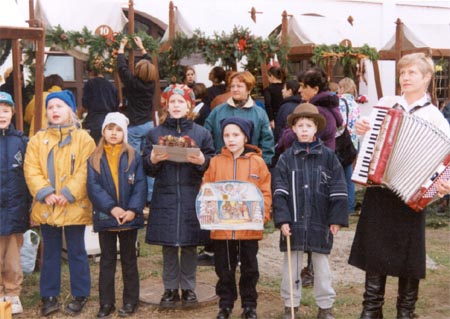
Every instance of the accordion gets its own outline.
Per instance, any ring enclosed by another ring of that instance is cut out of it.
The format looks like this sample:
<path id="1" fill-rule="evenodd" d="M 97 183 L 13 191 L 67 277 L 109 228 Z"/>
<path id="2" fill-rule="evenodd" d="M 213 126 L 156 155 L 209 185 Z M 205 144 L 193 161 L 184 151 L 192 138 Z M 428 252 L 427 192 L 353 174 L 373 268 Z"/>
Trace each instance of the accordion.
<path id="1" fill-rule="evenodd" d="M 390 189 L 402 199 L 409 207 L 418 212 L 425 208 L 433 199 L 437 192 L 436 183 L 440 180 L 450 180 L 450 138 L 440 130 L 426 120 L 393 108 L 375 106 L 370 116 L 371 128 L 364 137 L 353 173 L 352 180 L 357 183 L 364 185 L 382 185 Z"/>

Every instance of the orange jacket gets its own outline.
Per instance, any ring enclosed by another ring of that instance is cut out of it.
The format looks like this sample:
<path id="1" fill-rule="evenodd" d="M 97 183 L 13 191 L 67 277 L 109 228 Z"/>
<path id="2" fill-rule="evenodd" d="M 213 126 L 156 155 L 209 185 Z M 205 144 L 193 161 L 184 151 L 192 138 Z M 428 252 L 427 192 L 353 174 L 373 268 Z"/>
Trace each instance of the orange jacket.
<path id="1" fill-rule="evenodd" d="M 270 211 L 272 202 L 271 185 L 271 175 L 262 157 L 262 152 L 258 147 L 248 144 L 245 147 L 245 153 L 236 159 L 233 158 L 233 155 L 226 147 L 222 148 L 222 152 L 211 159 L 210 165 L 204 175 L 203 183 L 215 182 L 227 180 L 236 180 L 254 183 L 260 189 L 264 199 L 264 223 L 270 220 Z M 228 230 L 211 230 L 211 239 L 218 240 L 229 240 L 233 239 L 237 240 L 262 239 L 263 235 L 263 231 L 255 230 L 238 230 L 234 231 Z"/>

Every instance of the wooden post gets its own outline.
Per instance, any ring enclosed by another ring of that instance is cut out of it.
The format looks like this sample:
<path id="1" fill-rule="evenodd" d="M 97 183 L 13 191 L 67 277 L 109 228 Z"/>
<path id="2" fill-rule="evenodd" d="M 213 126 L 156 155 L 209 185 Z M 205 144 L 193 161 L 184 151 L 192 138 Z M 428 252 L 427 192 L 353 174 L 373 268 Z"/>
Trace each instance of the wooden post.
<path id="1" fill-rule="evenodd" d="M 129 0 L 128 20 L 128 31 L 129 35 L 134 34 L 135 26 L 134 4 L 133 0 Z M 129 68 L 130 72 L 134 74 L 134 60 L 135 62 L 134 56 L 134 52 L 133 52 L 128 56 L 128 60 Z"/>
<path id="2" fill-rule="evenodd" d="M 169 37 L 168 41 L 170 45 L 172 45 L 175 37 L 175 7 L 172 1 L 170 1 L 169 6 L 169 27 L 168 25 L 169 31 Z"/>
<path id="3" fill-rule="evenodd" d="M 374 72 L 375 82 L 377 93 L 378 101 L 383 95 L 381 83 L 381 80 L 379 68 L 378 62 L 379 61 L 375 60 L 373 61 L 372 61 Z"/>
<path id="4" fill-rule="evenodd" d="M 159 125 L 159 120 L 158 116 L 161 106 L 160 107 L 161 101 L 161 86 L 159 74 L 158 61 L 158 54 L 153 53 L 155 54 L 152 54 L 152 59 L 156 70 L 155 75 L 156 73 L 155 82 L 155 89 L 153 97 L 153 104 L 152 117 L 154 125 L 155 126 Z"/>
<path id="5" fill-rule="evenodd" d="M 42 115 L 43 117 L 42 110 L 42 105 L 44 105 L 43 95 L 44 83 L 43 78 L 44 80 L 44 69 L 45 31 L 43 31 L 41 39 L 37 40 L 36 51 L 35 76 L 35 98 L 34 131 L 36 133 L 41 129 Z"/>
<path id="6" fill-rule="evenodd" d="M 283 11 L 282 15 L 281 34 L 281 43 L 284 45 L 286 45 L 288 40 L 288 15 L 286 11 Z"/>
<path id="7" fill-rule="evenodd" d="M 396 95 L 400 95 L 401 94 L 400 89 L 401 91 L 398 80 L 399 78 L 399 73 L 397 67 L 398 62 L 402 56 L 402 51 L 403 31 L 403 24 L 399 17 L 395 22 L 396 24 L 396 29 L 395 50 L 395 67 L 396 91 Z"/>
<path id="8" fill-rule="evenodd" d="M 21 63 L 21 51 L 20 44 L 18 39 L 13 39 L 12 42 L 13 74 L 14 90 L 15 114 L 15 121 L 16 121 L 15 125 L 18 130 L 23 131 L 23 105 L 22 88 L 23 84 L 22 77 L 22 72 L 20 67 Z"/>

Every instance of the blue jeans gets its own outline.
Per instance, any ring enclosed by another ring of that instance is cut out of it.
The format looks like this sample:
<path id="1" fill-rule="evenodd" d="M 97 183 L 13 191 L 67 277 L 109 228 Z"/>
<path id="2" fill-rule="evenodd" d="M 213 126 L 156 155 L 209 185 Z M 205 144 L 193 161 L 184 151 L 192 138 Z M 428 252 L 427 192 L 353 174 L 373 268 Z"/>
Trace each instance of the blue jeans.
<path id="1" fill-rule="evenodd" d="M 354 212 L 355 202 L 355 185 L 353 181 L 351 179 L 353 171 L 353 168 L 352 163 L 344 168 L 345 177 L 347 186 L 348 198 L 348 213 L 352 213 Z"/>
<path id="2" fill-rule="evenodd" d="M 59 296 L 61 288 L 61 263 L 62 241 L 62 230 L 64 233 L 66 242 L 70 277 L 70 287 L 72 296 L 77 297 L 88 297 L 90 294 L 91 281 L 89 264 L 84 239 L 85 225 L 75 225 L 60 227 L 51 226 L 46 224 L 41 224 L 41 230 L 43 241 L 43 260 L 40 281 L 40 291 L 41 297 Z"/>
<path id="3" fill-rule="evenodd" d="M 154 126 L 152 121 L 139 125 L 133 126 L 128 126 L 128 144 L 132 146 L 139 154 L 143 154 L 142 153 L 143 148 L 144 150 L 146 137 L 149 132 Z M 147 202 L 151 202 L 152 194 L 153 192 L 154 178 L 148 177 L 147 175 L 147 184 L 148 188 L 147 197 Z"/>

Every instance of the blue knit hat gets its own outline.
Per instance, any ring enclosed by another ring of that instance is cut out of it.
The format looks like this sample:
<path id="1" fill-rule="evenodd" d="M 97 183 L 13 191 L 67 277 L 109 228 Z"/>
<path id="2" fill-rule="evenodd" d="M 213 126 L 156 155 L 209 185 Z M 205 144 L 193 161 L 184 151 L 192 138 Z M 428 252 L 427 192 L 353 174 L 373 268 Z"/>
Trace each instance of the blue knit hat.
<path id="1" fill-rule="evenodd" d="M 236 117 L 228 117 L 230 118 L 225 118 L 220 121 L 220 123 L 222 134 L 222 138 L 223 136 L 224 129 L 227 125 L 232 124 L 234 124 L 240 127 L 240 128 L 244 134 L 247 138 L 248 143 L 251 144 L 253 133 L 254 127 L 254 123 L 251 121 L 244 118 Z"/>
<path id="2" fill-rule="evenodd" d="M 51 99 L 57 98 L 63 101 L 76 113 L 76 104 L 74 96 L 71 91 L 67 90 L 63 90 L 63 91 L 54 92 L 49 94 L 46 98 L 45 102 L 45 106 L 47 109 L 48 103 Z"/>

